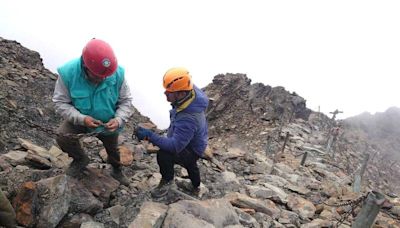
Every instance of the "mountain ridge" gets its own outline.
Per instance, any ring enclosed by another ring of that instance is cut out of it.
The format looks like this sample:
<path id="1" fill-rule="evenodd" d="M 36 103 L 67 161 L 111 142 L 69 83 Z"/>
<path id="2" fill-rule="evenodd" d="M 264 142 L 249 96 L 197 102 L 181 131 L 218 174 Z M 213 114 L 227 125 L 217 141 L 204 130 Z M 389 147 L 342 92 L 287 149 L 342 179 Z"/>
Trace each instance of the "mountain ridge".
<path id="1" fill-rule="evenodd" d="M 336 121 L 324 114 L 312 111 L 306 107 L 306 100 L 295 93 L 289 93 L 281 86 L 273 87 L 259 83 L 252 84 L 246 74 L 217 74 L 211 83 L 203 89 L 211 99 L 207 114 L 210 130 L 209 148 L 214 160 L 202 159 L 199 163 L 202 179 L 202 195 L 198 201 L 188 198 L 178 192 L 158 201 L 151 198 L 149 191 L 160 179 L 153 151 L 158 150 L 131 137 L 135 125 L 146 123 L 159 132 L 150 120 L 135 109 L 134 115 L 128 123 L 120 138 L 123 154 L 127 162 L 124 170 L 131 183 L 129 187 L 122 186 L 109 176 L 109 169 L 101 143 L 94 137 L 83 138 L 82 142 L 91 160 L 89 167 L 91 171 L 86 179 L 76 180 L 65 175 L 65 170 L 68 166 L 68 156 L 58 150 L 54 138 L 54 131 L 62 119 L 55 114 L 51 100 L 54 84 L 57 76 L 44 68 L 38 53 L 23 47 L 17 42 L 0 38 L 0 105 L 5 108 L 0 110 L 0 184 L 8 199 L 12 201 L 18 215 L 23 207 L 29 216 L 18 217 L 18 223 L 23 226 L 68 227 L 73 225 L 77 227 L 87 223 L 111 227 L 142 227 L 150 221 L 158 225 L 152 227 L 187 227 L 187 223 L 179 221 L 190 221 L 194 227 L 215 226 L 252 227 L 328 227 L 337 224 L 337 220 L 345 215 L 344 210 L 326 205 L 340 203 L 342 199 L 355 199 L 373 190 L 378 190 L 387 195 L 399 195 L 399 164 L 393 163 L 384 148 L 391 148 L 386 140 L 382 145 L 378 139 L 370 143 L 372 135 L 354 125 L 354 119 Z M 400 202 L 395 196 L 378 217 L 376 223 L 382 227 L 399 226 Z M 371 155 L 360 193 L 352 192 L 352 180 L 366 154 Z M 331 136 L 331 129 L 341 125 L 341 131 L 331 151 L 327 150 L 327 141 Z M 176 167 L 176 181 L 179 186 L 186 181 L 184 169 Z M 353 214 L 344 219 L 347 228 L 357 214 Z M 307 152 L 308 156 L 305 164 L 301 165 L 301 157 Z M 160 214 L 154 218 L 145 217 L 150 213 Z M 397 109 L 391 109 L 391 113 L 396 120 Z M 54 214 L 47 214 L 48 211 L 58 211 Z"/>

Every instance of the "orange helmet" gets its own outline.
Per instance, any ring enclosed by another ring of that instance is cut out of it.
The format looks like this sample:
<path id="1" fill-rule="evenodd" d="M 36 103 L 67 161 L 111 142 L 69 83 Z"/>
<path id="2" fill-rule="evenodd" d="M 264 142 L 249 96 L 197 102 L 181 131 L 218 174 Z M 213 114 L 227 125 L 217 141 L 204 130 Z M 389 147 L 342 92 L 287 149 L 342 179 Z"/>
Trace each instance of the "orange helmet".
<path id="1" fill-rule="evenodd" d="M 112 75 L 117 69 L 118 65 L 116 57 L 110 45 L 104 41 L 97 39 L 92 39 L 87 43 L 82 52 L 82 56 L 83 62 L 90 72 L 97 77 L 101 78 L 105 78 Z"/>
<path id="2" fill-rule="evenodd" d="M 163 78 L 163 85 L 166 90 L 166 91 L 170 92 L 183 91 L 188 91 L 193 89 L 193 85 L 190 74 L 189 73 L 187 69 L 179 67 L 180 68 L 172 68 L 168 70 L 165 74 Z"/>

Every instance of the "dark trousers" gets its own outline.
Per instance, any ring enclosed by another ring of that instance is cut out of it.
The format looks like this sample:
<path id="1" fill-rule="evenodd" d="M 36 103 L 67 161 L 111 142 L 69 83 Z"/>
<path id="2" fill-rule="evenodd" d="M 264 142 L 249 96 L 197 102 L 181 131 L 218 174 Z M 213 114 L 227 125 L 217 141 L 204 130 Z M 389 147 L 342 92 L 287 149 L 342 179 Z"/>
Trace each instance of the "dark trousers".
<path id="1" fill-rule="evenodd" d="M 182 166 L 187 170 L 188 174 L 193 186 L 196 187 L 200 186 L 200 174 L 199 169 L 197 165 L 197 161 L 200 157 L 196 154 L 188 150 L 184 150 L 177 154 L 173 154 L 165 151 L 159 151 L 157 154 L 157 161 L 160 168 L 160 172 L 164 180 L 168 181 L 173 180 L 174 176 L 174 164 L 178 164 Z"/>
<path id="2" fill-rule="evenodd" d="M 87 160 L 87 156 L 83 150 L 81 141 L 78 139 L 62 135 L 62 134 L 73 133 L 71 134 L 88 133 L 87 128 L 83 126 L 74 125 L 71 123 L 65 120 L 58 129 L 59 136 L 57 136 L 56 140 L 61 149 L 74 159 L 75 162 L 79 162 L 81 160 Z M 108 155 L 108 161 L 112 166 L 116 168 L 120 166 L 120 157 L 118 151 L 118 133 L 107 135 L 100 134 L 96 137 L 102 141 Z"/>
<path id="3" fill-rule="evenodd" d="M 0 226 L 4 226 L 8 228 L 12 228 L 16 227 L 16 215 L 14 209 L 8 199 L 5 195 L 0 188 Z"/>

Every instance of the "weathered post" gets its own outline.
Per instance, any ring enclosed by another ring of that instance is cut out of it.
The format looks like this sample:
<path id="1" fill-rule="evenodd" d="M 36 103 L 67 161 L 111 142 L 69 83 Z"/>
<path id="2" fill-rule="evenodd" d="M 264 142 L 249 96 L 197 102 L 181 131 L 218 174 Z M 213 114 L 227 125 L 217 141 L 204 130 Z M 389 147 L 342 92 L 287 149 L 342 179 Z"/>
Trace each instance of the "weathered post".
<path id="1" fill-rule="evenodd" d="M 291 123 L 293 119 L 293 118 L 295 115 L 296 109 L 293 109 L 290 114 L 290 115 L 288 123 Z"/>
<path id="2" fill-rule="evenodd" d="M 398 162 L 396 160 L 392 162 L 389 166 L 390 169 L 392 169 L 395 164 Z"/>
<path id="3" fill-rule="evenodd" d="M 285 147 L 287 143 L 287 141 L 289 137 L 289 132 L 287 132 L 285 138 L 284 143 L 283 145 L 280 153 L 278 152 L 275 153 L 273 160 L 273 165 L 272 165 L 270 174 L 274 174 L 275 170 L 275 164 L 277 161 L 278 156 L 284 152 Z"/>
<path id="4" fill-rule="evenodd" d="M 269 134 L 267 137 L 267 139 L 265 151 L 267 156 L 271 154 L 271 148 L 272 138 Z"/>
<path id="5" fill-rule="evenodd" d="M 330 133 L 328 136 L 327 146 L 326 144 L 326 149 L 325 149 L 327 154 L 331 153 L 330 152 L 331 146 L 333 141 L 333 137 Z"/>
<path id="6" fill-rule="evenodd" d="M 283 153 L 285 149 L 289 136 L 289 132 L 286 132 L 286 134 L 283 146 L 282 147 L 281 153 Z"/>
<path id="7" fill-rule="evenodd" d="M 337 114 L 342 113 L 343 113 L 343 111 L 339 111 L 337 108 L 335 111 L 329 113 L 333 114 L 332 118 L 331 119 L 331 120 L 335 120 Z"/>
<path id="8" fill-rule="evenodd" d="M 304 152 L 300 165 L 303 166 L 304 166 L 308 153 L 307 151 L 305 152 Z"/>
<path id="9" fill-rule="evenodd" d="M 373 162 L 375 158 L 378 153 L 377 149 L 376 151 L 375 149 L 370 160 L 372 161 L 370 162 Z"/>
<path id="10" fill-rule="evenodd" d="M 385 199 L 384 195 L 378 192 L 373 191 L 368 194 L 368 195 L 363 204 L 360 212 L 355 219 L 355 220 L 352 225 L 352 228 L 371 228 L 374 223 L 376 217 L 384 203 L 386 199 Z"/>
<path id="11" fill-rule="evenodd" d="M 359 173 L 358 172 L 355 176 L 353 187 L 353 191 L 356 192 L 360 192 L 361 188 L 362 178 L 366 168 L 369 158 L 369 154 L 365 154 L 365 155 L 362 166 Z"/>

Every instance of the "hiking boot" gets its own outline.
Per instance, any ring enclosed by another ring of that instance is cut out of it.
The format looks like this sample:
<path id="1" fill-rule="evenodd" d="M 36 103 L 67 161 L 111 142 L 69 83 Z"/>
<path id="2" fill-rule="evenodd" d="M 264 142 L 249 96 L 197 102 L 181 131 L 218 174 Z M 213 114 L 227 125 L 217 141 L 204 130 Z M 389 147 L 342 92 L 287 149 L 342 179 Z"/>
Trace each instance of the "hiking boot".
<path id="1" fill-rule="evenodd" d="M 73 177 L 78 177 L 83 174 L 83 173 L 86 169 L 87 164 L 88 166 L 89 160 L 87 157 L 79 160 L 74 159 L 73 161 L 70 165 L 66 172 L 67 175 Z"/>
<path id="2" fill-rule="evenodd" d="M 115 168 L 113 167 L 112 169 L 111 176 L 115 179 L 120 182 L 120 184 L 124 185 L 125 186 L 129 186 L 130 183 L 128 179 L 122 172 L 121 168 L 119 167 L 120 168 Z"/>
<path id="3" fill-rule="evenodd" d="M 185 191 L 189 193 L 194 196 L 198 197 L 200 192 L 200 187 L 198 186 L 199 187 L 194 187 L 191 182 L 185 182 L 187 181 L 180 183 L 180 187 Z"/>
<path id="4" fill-rule="evenodd" d="M 151 193 L 152 197 L 157 198 L 163 197 L 163 196 L 167 195 L 169 191 L 174 185 L 174 180 L 167 181 L 163 179 L 161 179 L 157 187 L 152 190 L 151 189 Z"/>

